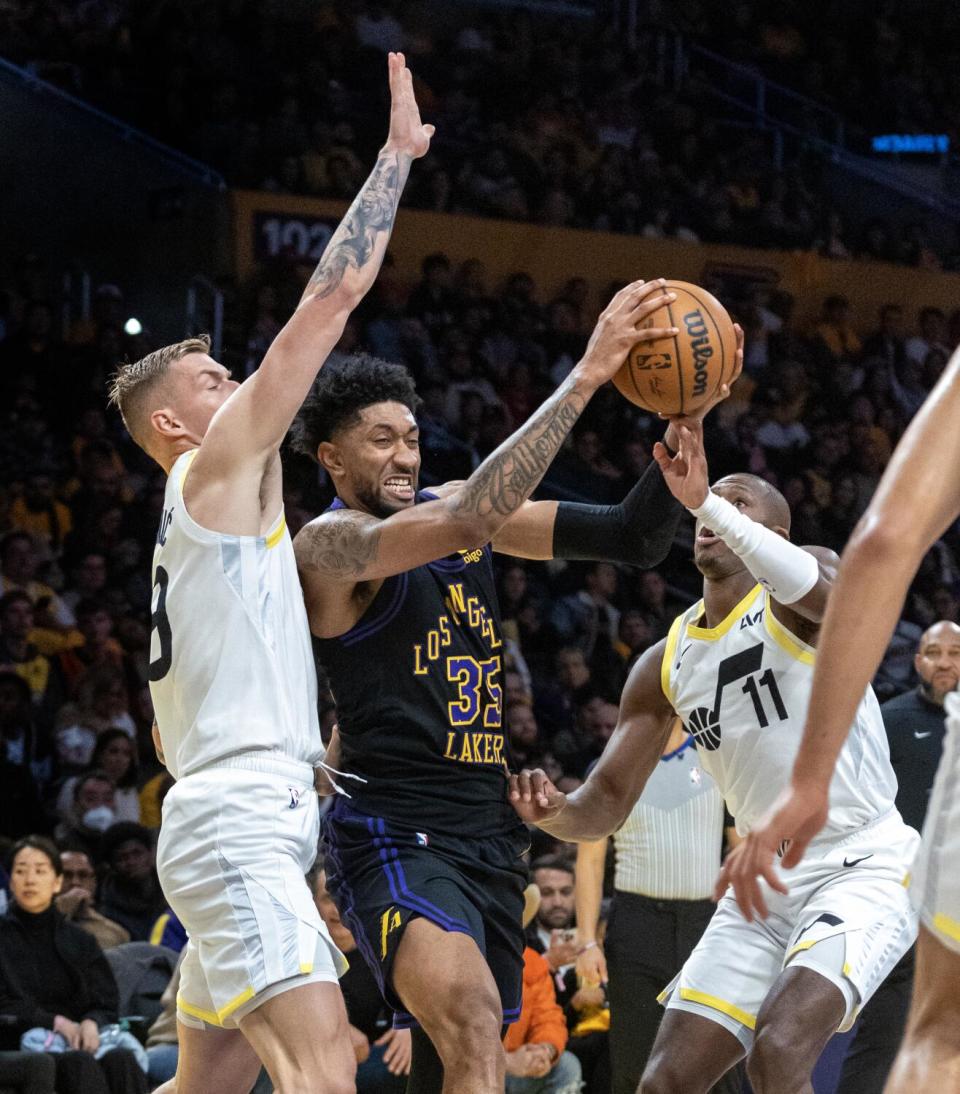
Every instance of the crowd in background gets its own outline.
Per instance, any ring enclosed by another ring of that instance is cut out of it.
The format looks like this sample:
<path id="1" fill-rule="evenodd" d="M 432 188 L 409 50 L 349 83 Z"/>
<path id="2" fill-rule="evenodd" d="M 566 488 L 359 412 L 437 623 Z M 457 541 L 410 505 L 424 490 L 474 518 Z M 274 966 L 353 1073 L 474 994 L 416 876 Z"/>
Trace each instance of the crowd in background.
<path id="1" fill-rule="evenodd" d="M 134 447 L 103 402 L 104 380 L 121 354 L 137 355 L 144 347 L 121 332 L 122 292 L 116 285 L 99 286 L 90 319 L 59 331 L 41 264 L 27 258 L 5 288 L 10 305 L 0 355 L 0 722 L 5 757 L 38 791 L 40 813 L 18 813 L 9 797 L 1 806 L 6 835 L 75 824 L 91 800 L 125 822 L 156 824 L 165 778 L 156 766 L 149 738 L 150 561 L 164 487 L 163 474 Z M 872 329 L 854 330 L 843 298 L 826 299 L 819 323 L 801 330 L 793 321 L 794 301 L 785 294 L 755 287 L 738 299 L 713 284 L 746 328 L 746 364 L 732 397 L 707 420 L 706 443 L 713 477 L 745 469 L 775 481 L 792 505 L 794 540 L 840 549 L 873 492 L 893 448 L 960 338 L 960 318 L 929 307 L 909 316 L 894 302 L 884 306 Z M 399 284 L 388 261 L 372 295 L 350 320 L 337 352 L 362 349 L 409 366 L 424 401 L 420 417 L 424 485 L 464 477 L 536 407 L 578 360 L 601 304 L 576 277 L 549 301 L 522 271 L 494 286 L 476 260 L 455 268 L 440 251 L 424 260 L 422 280 L 411 288 Z M 658 570 L 638 573 L 606 564 L 527 563 L 498 559 L 503 628 L 509 642 L 505 684 L 507 716 L 516 761 L 541 763 L 568 788 L 579 780 L 614 728 L 618 695 L 632 658 L 664 636 L 674 615 L 698 597 L 699 577 L 690 562 L 689 528 L 684 526 L 671 554 Z M 610 387 L 594 400 L 549 473 L 544 490 L 555 497 L 619 501 L 646 466 L 663 424 L 632 406 Z M 911 685 L 911 654 L 921 631 L 936 619 L 960 621 L 959 537 L 954 527 L 925 559 L 876 687 L 883 699 Z M 291 268 L 248 287 L 234 361 L 240 374 L 257 363 L 296 302 L 301 284 Z M 288 454 L 286 510 L 292 532 L 330 503 L 332 490 L 313 463 Z M 93 769 L 105 776 L 99 787 L 77 779 Z"/>
<path id="2" fill-rule="evenodd" d="M 842 112 L 869 103 L 888 131 L 894 119 L 903 129 L 952 126 L 959 78 L 945 43 L 956 20 L 948 3 L 924 4 L 924 19 L 913 19 L 915 4 L 775 5 L 743 0 L 733 5 L 640 3 L 640 37 L 634 46 L 609 11 L 592 21 L 469 5 L 329 0 L 282 4 L 234 0 L 157 0 L 135 4 L 128 0 L 35 0 L 0 7 L 0 54 L 221 170 L 230 186 L 340 198 L 356 194 L 381 138 L 385 111 L 383 52 L 405 49 L 424 116 L 438 126 L 430 157 L 418 171 L 404 199 L 419 208 L 667 238 L 815 250 L 830 257 L 864 256 L 935 268 L 960 264 L 960 243 L 951 232 L 932 232 L 920 212 L 899 222 L 864 216 L 858 207 L 835 208 L 825 161 L 809 139 L 788 141 L 785 165 L 777 165 L 771 136 L 722 104 L 700 78 L 663 74 L 662 61 L 673 30 L 800 88 Z M 809 137 L 829 136 L 809 111 L 793 119 Z M 864 39 L 863 48 L 848 49 L 849 38 Z"/>
<path id="3" fill-rule="evenodd" d="M 876 219 L 851 229 L 825 201 L 818 161 L 803 152 L 776 173 L 764 143 L 731 136 L 695 84 L 665 87 L 645 48 L 661 30 L 677 30 L 801 88 L 862 123 L 949 129 L 959 72 L 947 50 L 922 51 L 957 19 L 949 4 L 887 3 L 851 3 L 825 23 L 826 0 L 771 6 L 744 0 L 723 11 L 697 0 L 678 8 L 651 0 L 643 9 L 637 53 L 611 33 L 582 34 L 582 24 L 478 7 L 449 30 L 429 4 L 151 0 L 32 0 L 0 7 L 0 53 L 222 169 L 232 185 L 348 198 L 360 187 L 383 127 L 383 50 L 403 47 L 415 72 L 424 115 L 439 126 L 435 149 L 411 181 L 408 200 L 423 208 L 682 239 L 743 241 L 934 266 L 954 263 L 946 231 L 936 254 L 918 223 L 904 233 Z M 63 855 L 21 848 L 40 874 L 45 858 L 63 873 L 49 905 L 111 953 L 131 942 L 181 948 L 186 937 L 160 892 L 153 857 L 161 803 L 172 781 L 156 760 L 150 735 L 150 565 L 164 491 L 164 474 L 132 443 L 105 402 L 106 381 L 117 363 L 157 348 L 149 330 L 127 335 L 123 286 L 99 284 L 88 316 L 64 318 L 54 270 L 27 254 L 0 273 L 0 810 L 0 851 L 27 833 L 51 836 Z M 854 324 L 845 298 L 797 301 L 773 285 L 702 278 L 746 329 L 745 369 L 730 398 L 707 419 L 706 443 L 712 478 L 744 469 L 776 483 L 792 506 L 794 541 L 842 549 L 905 428 L 960 342 L 960 313 L 886 303 L 869 324 Z M 576 272 L 552 295 L 521 270 L 497 284 L 477 259 L 454 265 L 438 239 L 415 284 L 399 279 L 389 255 L 373 291 L 349 321 L 336 353 L 360 350 L 407 365 L 419 388 L 423 486 L 465 477 L 555 388 L 582 354 L 597 314 L 618 285 L 597 296 Z M 564 791 L 577 787 L 615 729 L 619 693 L 634 658 L 665 636 L 673 617 L 700 596 L 688 521 L 663 565 L 643 573 L 607 564 L 532 563 L 496 558 L 505 648 L 504 707 L 514 766 L 542 765 Z M 610 1080 L 606 996 L 580 976 L 585 944 L 569 850 L 533 832 L 541 908 L 530 912 L 524 983 L 530 1005 L 507 1042 L 512 1094 L 530 1094 L 547 1057 L 559 1091 L 586 1080 L 589 1094 L 606 1094 Z M 544 481 L 541 496 L 619 502 L 647 466 L 664 425 L 608 388 L 594 399 Z M 916 716 L 914 653 L 934 621 L 960 622 L 960 528 L 954 525 L 924 559 L 875 685 L 881 700 L 900 695 L 908 720 Z M 223 361 L 241 379 L 256 367 L 302 294 L 302 272 L 283 255 L 241 288 L 227 287 Z M 365 1091 L 401 1089 L 410 1043 L 393 1033 L 362 961 L 343 984 Z M 61 1028 L 135 1012 L 166 1015 L 149 1048 L 152 1081 L 176 1066 L 170 967 L 152 968 L 156 990 L 125 990 L 147 975 L 111 961 L 120 994 L 98 979 L 99 997 Z M 330 503 L 333 489 L 314 463 L 285 451 L 285 509 L 292 534 Z M 139 1091 L 141 1060 L 129 1045 L 80 1090 Z M 326 891 L 319 866 L 310 879 L 321 911 L 345 951 L 354 945 Z M 320 689 L 323 731 L 337 718 L 331 695 Z M 0 871 L 0 904 L 21 899 Z M 864 49 L 847 49 L 856 28 Z M 819 307 L 816 323 L 797 321 Z"/>

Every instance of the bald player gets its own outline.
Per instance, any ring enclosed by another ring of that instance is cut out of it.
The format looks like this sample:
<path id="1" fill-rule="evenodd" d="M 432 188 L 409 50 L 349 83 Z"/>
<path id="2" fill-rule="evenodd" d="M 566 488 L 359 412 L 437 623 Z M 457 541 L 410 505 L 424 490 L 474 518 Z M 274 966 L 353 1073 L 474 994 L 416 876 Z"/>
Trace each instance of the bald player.
<path id="1" fill-rule="evenodd" d="M 624 689 L 616 732 L 584 786 L 566 797 L 540 771 L 515 776 L 512 797 L 520 814 L 559 838 L 580 841 L 604 838 L 622 825 L 658 759 L 676 714 L 696 739 L 701 765 L 716 781 L 741 834 L 763 816 L 788 777 L 809 700 L 819 625 L 831 593 L 836 556 L 824 548 L 795 546 L 789 542 L 790 512 L 782 494 L 764 480 L 748 474 L 732 474 L 709 488 L 701 429 L 680 428 L 680 448 L 674 459 L 659 445 L 654 453 L 672 492 L 697 518 L 693 560 L 704 577 L 703 599 L 675 620 L 667 637 L 639 658 Z M 827 828 L 789 894 L 773 894 L 768 922 L 746 922 L 730 893 L 723 896 L 699 944 L 661 997 L 667 1009 L 639 1088 L 645 1094 L 699 1094 L 706 1091 L 744 1055 L 755 1094 L 801 1094 L 812 1091 L 810 1074 L 825 1044 L 836 1031 L 850 1028 L 858 1012 L 916 937 L 916 922 L 901 881 L 919 839 L 894 809 L 895 782 L 876 698 L 868 688 L 851 715 L 852 728 L 833 782 Z"/>
<path id="2" fill-rule="evenodd" d="M 866 511 L 846 547 L 838 575 L 834 605 L 825 618 L 811 701 L 791 780 L 778 801 L 729 860 L 720 880 L 733 882 L 740 905 L 749 915 L 761 910 L 760 879 L 776 887 L 786 887 L 771 865 L 777 848 L 785 838 L 791 840 L 783 865 L 791 868 L 801 861 L 828 817 L 834 767 L 845 746 L 850 713 L 876 671 L 900 615 L 909 586 L 926 552 L 960 515 L 960 354 L 956 350 L 942 376 L 903 436 Z M 960 859 L 960 697 L 954 692 L 946 696 L 947 733 L 917 859 L 905 880 L 921 921 L 913 999 L 906 1035 L 886 1090 L 891 1094 L 924 1094 L 960 1088 Z"/>

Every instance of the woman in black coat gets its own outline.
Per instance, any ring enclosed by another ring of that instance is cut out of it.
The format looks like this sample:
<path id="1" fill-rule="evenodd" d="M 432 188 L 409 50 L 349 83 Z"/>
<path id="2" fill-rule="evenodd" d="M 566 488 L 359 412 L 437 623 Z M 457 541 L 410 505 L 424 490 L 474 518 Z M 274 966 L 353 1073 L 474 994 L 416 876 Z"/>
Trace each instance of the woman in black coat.
<path id="1" fill-rule="evenodd" d="M 60 1033 L 70 1047 L 68 1052 L 54 1054 L 57 1094 L 146 1094 L 146 1077 L 129 1049 L 114 1049 L 95 1061 L 100 1027 L 117 1021 L 118 991 L 113 975 L 96 939 L 56 912 L 53 903 L 62 883 L 62 864 L 56 846 L 44 837 L 27 836 L 13 847 L 10 872 L 11 905 L 0 924 L 0 1048 L 16 1048 L 24 1031 L 38 1027 Z"/>

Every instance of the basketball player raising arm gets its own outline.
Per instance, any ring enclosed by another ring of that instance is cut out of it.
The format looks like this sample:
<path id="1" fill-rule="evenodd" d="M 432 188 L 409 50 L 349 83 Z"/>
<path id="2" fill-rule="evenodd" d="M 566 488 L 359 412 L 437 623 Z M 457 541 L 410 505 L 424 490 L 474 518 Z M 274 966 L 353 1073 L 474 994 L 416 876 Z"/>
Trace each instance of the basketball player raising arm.
<path id="1" fill-rule="evenodd" d="M 601 315 L 581 361 L 552 397 L 464 482 L 419 491 L 418 403 L 412 379 L 403 367 L 363 355 L 330 364 L 297 419 L 295 446 L 322 463 L 338 493 L 331 508 L 300 531 L 295 544 L 315 648 L 337 700 L 340 758 L 336 766 L 362 780 L 337 799 L 325 819 L 329 886 L 357 937 L 371 940 L 362 950 L 399 1022 L 414 1025 L 409 1091 L 464 1090 L 486 1094 L 504 1090 L 503 1023 L 517 1020 L 523 968 L 521 914 L 526 832 L 507 799 L 508 748 L 502 722 L 502 640 L 491 547 L 533 557 L 584 557 L 660 561 L 671 543 L 680 509 L 653 465 L 619 507 L 527 501 L 594 392 L 619 370 L 631 346 L 667 333 L 642 327 L 667 300 L 662 280 L 634 283 L 619 291 Z"/>
<path id="2" fill-rule="evenodd" d="M 168 474 L 154 556 L 150 684 L 157 721 L 154 742 L 176 783 L 165 799 L 156 862 L 165 896 L 189 932 L 178 996 L 179 1069 L 163 1094 L 232 1094 L 252 1087 L 263 1061 L 277 1090 L 351 1090 L 355 1067 L 337 975 L 345 965 L 317 911 L 303 876 L 316 854 L 319 819 L 313 772 L 323 755 L 316 708 L 316 673 L 292 544 L 283 516 L 279 447 L 307 391 L 380 268 L 411 162 L 427 151 L 434 128 L 422 124 L 402 54 L 388 55 L 391 106 L 388 136 L 372 172 L 327 246 L 296 310 L 253 375 L 240 385 L 209 354 L 208 339 L 189 339 L 119 368 L 111 394 L 133 438 Z"/>
<path id="3" fill-rule="evenodd" d="M 850 715 L 877 670 L 897 622 L 911 582 L 926 552 L 960 514 L 960 351 L 955 351 L 942 376 L 903 436 L 868 507 L 842 554 L 833 602 L 825 617 L 809 709 L 791 780 L 769 813 L 757 824 L 726 864 L 717 887 L 732 883 L 744 915 L 765 914 L 766 904 L 760 878 L 780 893 L 787 887 L 772 865 L 781 841 L 790 841 L 783 858 L 785 868 L 797 867 L 825 821 L 830 803 L 831 779 L 850 724 Z M 954 692 L 947 697 L 947 734 L 924 829 L 922 846 L 909 875 L 910 897 L 921 918 L 914 993 L 906 1034 L 886 1090 L 895 1094 L 925 1094 L 955 1087 L 960 1069 L 957 1030 L 960 1026 L 960 1006 L 956 989 L 960 976 L 960 795 L 956 794 L 960 772 L 960 705 Z"/>
<path id="4" fill-rule="evenodd" d="M 594 393 L 619 370 L 632 344 L 670 336 L 676 328 L 641 328 L 646 319 L 670 300 L 662 280 L 633 282 L 616 294 L 600 317 L 582 360 L 541 408 L 479 466 L 468 480 L 441 488 L 434 500 L 414 505 L 419 467 L 418 432 L 411 409 L 387 398 L 367 412 L 363 436 L 321 440 L 316 453 L 338 487 L 356 492 L 366 508 L 342 507 L 329 510 L 304 527 L 294 541 L 313 632 L 320 639 L 343 634 L 359 620 L 383 579 L 461 551 L 478 549 L 492 540 L 500 548 L 531 557 L 550 557 L 554 521 L 535 517 L 524 535 L 510 537 L 509 546 L 497 542 L 498 534 L 525 505 Z M 347 478 L 356 478 L 362 461 L 369 461 L 370 483 L 348 484 Z M 555 515 L 558 503 L 548 501 L 540 513 Z"/>
<path id="5" fill-rule="evenodd" d="M 511 796 L 520 815 L 561 838 L 578 841 L 601 838 L 621 826 L 662 752 L 675 712 L 695 737 L 701 767 L 714 778 L 742 833 L 766 812 L 788 777 L 810 695 L 819 625 L 832 592 L 836 555 L 827 549 L 789 543 L 790 510 L 777 488 L 753 475 L 733 474 L 709 487 L 699 427 L 684 425 L 676 458 L 659 447 L 655 456 L 672 491 L 697 519 L 693 559 L 704 578 L 703 599 L 676 619 L 667 638 L 638 659 L 624 690 L 618 727 L 584 786 L 564 798 L 540 770 L 513 777 Z M 868 689 L 849 716 L 854 728 L 837 766 L 827 827 L 790 893 L 777 893 L 768 924 L 745 922 L 731 894 L 723 895 L 698 945 L 660 997 L 666 1009 L 640 1088 L 703 1094 L 745 1054 L 752 1088 L 759 1094 L 811 1092 L 810 1075 L 827 1039 L 848 1027 L 916 936 L 915 920 L 901 882 L 918 840 L 893 807 L 896 786 L 877 700 Z"/>

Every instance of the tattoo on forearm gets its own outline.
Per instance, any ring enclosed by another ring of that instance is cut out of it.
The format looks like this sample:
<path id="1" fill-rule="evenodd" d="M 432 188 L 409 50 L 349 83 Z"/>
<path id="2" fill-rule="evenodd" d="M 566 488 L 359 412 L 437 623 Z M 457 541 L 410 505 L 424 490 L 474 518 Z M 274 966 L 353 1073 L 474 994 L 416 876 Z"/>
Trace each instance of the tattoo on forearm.
<path id="1" fill-rule="evenodd" d="M 457 508 L 481 517 L 494 512 L 503 516 L 510 516 L 530 497 L 586 405 L 586 400 L 574 388 L 563 392 L 558 392 L 522 430 L 488 457 L 466 483 Z"/>
<path id="2" fill-rule="evenodd" d="M 341 283 L 348 268 L 359 270 L 367 264 L 374 252 L 380 235 L 392 231 L 401 193 L 410 169 L 410 159 L 395 152 L 382 152 L 371 174 L 344 217 L 324 251 L 319 263 L 305 289 L 304 298 L 311 296 L 324 297 L 335 291 Z"/>
<path id="3" fill-rule="evenodd" d="M 380 531 L 378 527 L 362 527 L 352 514 L 341 516 L 306 526 L 298 535 L 297 550 L 298 563 L 303 570 L 321 572 L 338 576 L 359 578 L 367 566 L 375 560 L 379 551 Z"/>

